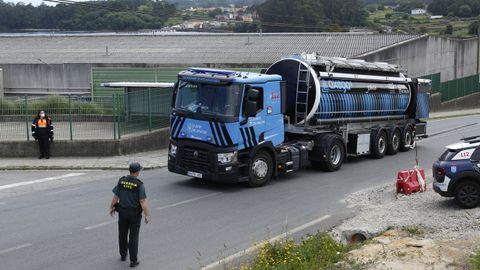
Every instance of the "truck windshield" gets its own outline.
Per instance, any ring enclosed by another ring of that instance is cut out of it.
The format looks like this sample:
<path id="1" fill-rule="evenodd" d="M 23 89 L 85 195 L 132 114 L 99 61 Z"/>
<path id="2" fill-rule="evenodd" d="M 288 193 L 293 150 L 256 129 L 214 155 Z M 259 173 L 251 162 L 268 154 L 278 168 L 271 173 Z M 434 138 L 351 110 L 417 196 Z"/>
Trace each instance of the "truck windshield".
<path id="1" fill-rule="evenodd" d="M 242 92 L 242 88 L 240 84 L 220 85 L 215 85 L 182 81 L 180 81 L 175 104 L 175 108 L 181 110 L 200 114 L 220 116 L 231 117 L 238 117 Z"/>

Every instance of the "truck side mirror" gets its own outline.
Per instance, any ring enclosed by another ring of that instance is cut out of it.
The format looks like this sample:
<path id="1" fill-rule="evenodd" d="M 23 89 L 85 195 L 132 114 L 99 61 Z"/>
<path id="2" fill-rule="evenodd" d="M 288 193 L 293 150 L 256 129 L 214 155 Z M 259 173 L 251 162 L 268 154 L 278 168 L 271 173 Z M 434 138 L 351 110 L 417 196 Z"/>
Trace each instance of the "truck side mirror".
<path id="1" fill-rule="evenodd" d="M 174 108 L 175 107 L 176 99 L 177 94 L 178 82 L 176 82 L 173 87 L 171 102 L 171 108 Z"/>
<path id="2" fill-rule="evenodd" d="M 281 101 L 281 110 L 282 114 L 286 115 L 287 113 L 287 102 L 286 104 L 287 96 L 287 82 L 285 81 L 281 81 L 280 83 Z"/>
<path id="3" fill-rule="evenodd" d="M 246 117 L 255 117 L 258 110 L 258 101 L 260 93 L 260 91 L 249 86 L 247 86 L 247 95 L 246 102 L 244 108 L 244 113 Z"/>

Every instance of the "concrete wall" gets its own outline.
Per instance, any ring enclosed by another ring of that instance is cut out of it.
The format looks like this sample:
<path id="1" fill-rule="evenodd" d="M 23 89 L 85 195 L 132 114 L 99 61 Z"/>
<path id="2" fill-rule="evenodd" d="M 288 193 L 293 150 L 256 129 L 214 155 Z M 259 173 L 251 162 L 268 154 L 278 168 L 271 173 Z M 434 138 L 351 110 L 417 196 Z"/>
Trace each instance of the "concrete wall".
<path id="1" fill-rule="evenodd" d="M 441 102 L 441 94 L 437 93 L 432 95 L 430 101 L 430 112 L 442 112 L 462 110 L 475 109 L 480 109 L 480 91 L 479 93 L 475 93 L 467 96 L 451 100 L 445 102 Z"/>
<path id="2" fill-rule="evenodd" d="M 140 152 L 162 149 L 168 147 L 169 141 L 169 128 L 165 128 L 157 131 L 140 135 L 130 136 L 126 136 L 120 140 L 93 140 L 55 141 L 51 146 L 51 156 L 93 156 L 97 157 L 102 156 L 110 156 L 123 155 Z M 38 145 L 36 141 L 2 141 L 0 144 L 0 157 L 33 157 L 38 156 Z"/>
<path id="3" fill-rule="evenodd" d="M 4 64 L 0 65 L 3 70 L 4 76 L 4 90 L 6 95 L 40 94 L 53 93 L 70 94 L 90 93 L 91 85 L 91 64 L 55 64 L 53 65 L 40 63 L 38 64 Z"/>
<path id="4" fill-rule="evenodd" d="M 478 41 L 476 38 L 463 40 L 442 38 L 440 37 L 426 36 L 415 41 L 409 42 L 380 51 L 370 53 L 359 58 L 369 61 L 376 61 L 387 62 L 400 65 L 407 70 L 409 76 L 415 77 L 437 73 L 441 73 L 441 81 L 447 81 L 473 75 L 477 73 L 478 54 L 477 49 Z"/>

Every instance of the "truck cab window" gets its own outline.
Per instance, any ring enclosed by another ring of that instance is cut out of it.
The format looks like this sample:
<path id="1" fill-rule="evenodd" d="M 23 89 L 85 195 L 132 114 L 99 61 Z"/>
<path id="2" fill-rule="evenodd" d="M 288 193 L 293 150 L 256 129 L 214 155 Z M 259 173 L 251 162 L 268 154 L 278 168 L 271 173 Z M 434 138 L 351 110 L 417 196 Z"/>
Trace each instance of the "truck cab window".
<path id="1" fill-rule="evenodd" d="M 175 109 L 184 110 L 190 112 L 207 115 L 213 115 L 233 117 L 238 117 L 240 103 L 241 89 L 239 84 L 223 85 L 213 85 L 201 83 L 187 82 L 180 82 L 176 100 Z"/>
<path id="2" fill-rule="evenodd" d="M 258 95 L 256 99 L 257 105 L 257 113 L 263 110 L 264 108 L 264 92 L 263 88 L 254 86 L 250 88 L 256 90 L 257 90 L 259 94 Z M 243 100 L 244 108 L 247 101 L 248 95 L 248 87 L 245 87 L 246 91 L 245 89 L 244 102 Z M 244 109 L 245 111 L 245 108 Z"/>

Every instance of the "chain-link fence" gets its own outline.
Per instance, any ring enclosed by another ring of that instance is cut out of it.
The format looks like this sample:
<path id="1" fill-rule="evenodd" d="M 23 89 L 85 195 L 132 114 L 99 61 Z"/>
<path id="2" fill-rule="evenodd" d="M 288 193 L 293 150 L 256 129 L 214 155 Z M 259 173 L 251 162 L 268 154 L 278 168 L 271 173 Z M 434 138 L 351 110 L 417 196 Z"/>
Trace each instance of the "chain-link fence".
<path id="1" fill-rule="evenodd" d="M 172 88 L 162 88 L 137 91 L 121 94 L 106 95 L 97 97 L 93 100 L 89 97 L 60 96 L 0 98 L 0 141 L 31 140 L 31 124 L 41 109 L 52 118 L 54 128 L 55 140 L 78 140 L 119 139 L 125 135 L 140 132 L 147 132 L 169 126 L 170 103 L 172 92 Z"/>

